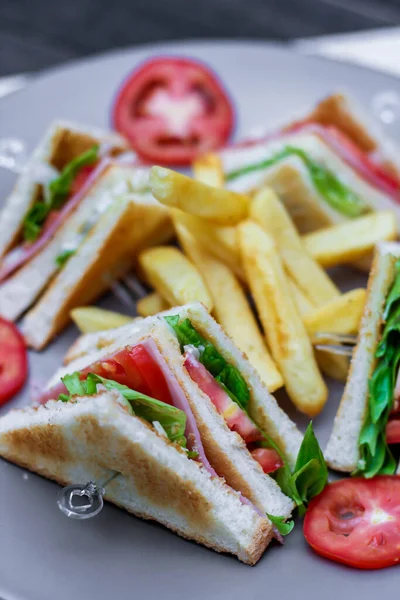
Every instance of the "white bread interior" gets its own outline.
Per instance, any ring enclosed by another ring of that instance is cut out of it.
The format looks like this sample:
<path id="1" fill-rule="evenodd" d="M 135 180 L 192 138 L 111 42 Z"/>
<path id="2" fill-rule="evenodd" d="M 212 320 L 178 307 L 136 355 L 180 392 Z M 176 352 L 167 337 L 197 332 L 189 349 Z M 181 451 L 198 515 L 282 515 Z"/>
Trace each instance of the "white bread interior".
<path id="1" fill-rule="evenodd" d="M 33 204 L 38 194 L 38 187 L 35 174 L 39 164 L 44 163 L 51 164 L 59 149 L 60 144 L 66 135 L 74 136 L 74 143 L 81 152 L 96 143 L 105 143 L 122 150 L 126 149 L 126 144 L 120 136 L 95 127 L 91 127 L 61 120 L 52 123 L 45 133 L 42 139 L 34 150 L 24 170 L 17 180 L 13 190 L 6 200 L 0 214 L 0 258 L 4 255 L 17 239 L 22 227 L 24 216 Z"/>
<path id="2" fill-rule="evenodd" d="M 374 354 L 381 335 L 382 315 L 388 292 L 393 282 L 395 261 L 400 257 L 400 243 L 388 242 L 377 245 L 370 276 L 363 314 L 359 331 L 358 340 L 352 357 L 348 379 L 345 388 L 335 420 L 333 428 L 325 453 L 325 457 L 330 467 L 340 471 L 351 472 L 356 469 L 359 458 L 359 446 L 358 441 L 366 413 L 368 398 L 368 382 L 373 372 L 376 362 Z"/>
<path id="3" fill-rule="evenodd" d="M 119 393 L 101 390 L 95 396 L 83 397 L 76 402 L 49 401 L 45 406 L 11 411 L 0 419 L 0 455 L 10 461 L 64 485 L 92 481 L 104 481 L 114 471 L 122 473 L 106 486 L 105 499 L 142 518 L 155 520 L 185 537 L 194 540 L 219 552 L 227 552 L 235 555 L 245 563 L 254 564 L 261 556 L 272 536 L 271 523 L 259 515 L 252 506 L 241 502 L 238 495 L 217 477 L 212 477 L 205 468 L 187 457 L 185 452 L 157 433 L 151 425 L 125 412 L 118 402 Z"/>
<path id="4" fill-rule="evenodd" d="M 61 254 L 65 247 L 73 246 L 79 238 L 80 232 L 85 223 L 93 221 L 93 214 L 99 211 L 99 207 L 121 195 L 133 192 L 130 196 L 133 202 L 146 207 L 153 207 L 152 228 L 167 227 L 167 210 L 154 200 L 150 193 L 136 190 L 138 179 L 143 179 L 142 174 L 143 168 L 113 163 L 107 166 L 105 170 L 96 180 L 73 212 L 66 219 L 54 236 L 41 251 L 0 285 L 0 315 L 10 320 L 16 320 L 30 307 L 48 283 L 56 274 L 59 269 L 56 262 L 56 257 Z M 135 228 L 138 238 L 138 246 L 142 237 L 147 237 L 146 225 L 141 229 Z M 97 219 L 101 217 L 99 212 Z"/>

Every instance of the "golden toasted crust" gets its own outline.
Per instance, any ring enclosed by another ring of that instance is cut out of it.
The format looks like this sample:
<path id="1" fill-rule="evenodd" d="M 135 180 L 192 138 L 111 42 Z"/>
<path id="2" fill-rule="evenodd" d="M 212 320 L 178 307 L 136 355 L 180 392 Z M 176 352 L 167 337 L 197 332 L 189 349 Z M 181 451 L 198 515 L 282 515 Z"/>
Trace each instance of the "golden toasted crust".
<path id="1" fill-rule="evenodd" d="M 68 431 L 57 425 L 46 424 L 27 427 L 10 431 L 2 436 L 2 456 L 9 461 L 64 485 L 73 483 L 75 465 L 89 473 L 92 480 L 101 480 L 104 476 L 104 469 L 116 470 L 123 475 L 107 485 L 105 499 L 142 518 L 159 521 L 185 538 L 194 540 L 219 552 L 226 552 L 225 548 L 215 542 L 214 530 L 217 524 L 212 513 L 213 506 L 201 490 L 200 486 L 159 461 L 154 454 L 149 454 L 140 442 L 140 433 L 137 441 L 125 436 L 110 422 L 99 421 L 97 417 L 89 413 L 84 413 L 76 419 L 74 427 Z M 267 519 L 261 519 L 249 546 L 239 558 L 251 566 L 258 561 L 272 537 L 272 529 Z M 183 517 L 188 526 L 185 531 L 165 517 L 155 518 L 153 507 L 170 510 Z M 149 511 L 143 508 L 135 510 L 120 499 L 136 489 L 144 507 L 151 507 Z M 139 419 L 144 424 L 168 446 L 174 446 L 155 432 L 151 426 Z M 194 469 L 204 469 L 192 460 Z"/>
<path id="2" fill-rule="evenodd" d="M 320 102 L 317 105 L 307 118 L 311 121 L 319 123 L 326 126 L 332 125 L 338 128 L 344 133 L 362 150 L 367 153 L 372 152 L 377 148 L 376 140 L 370 135 L 368 131 L 355 117 L 349 110 L 347 100 L 343 94 L 334 94 L 325 98 Z"/>
<path id="3" fill-rule="evenodd" d="M 59 308 L 58 313 L 45 339 L 39 344 L 35 343 L 27 333 L 26 337 L 28 344 L 38 350 L 42 349 L 53 337 L 67 325 L 70 319 L 69 314 L 72 309 L 95 301 L 104 291 L 110 287 L 111 282 L 120 277 L 132 267 L 136 251 L 149 243 L 154 231 L 156 236 L 168 235 L 170 231 L 169 219 L 164 209 L 153 206 L 131 202 L 127 202 L 126 208 L 121 214 L 116 225 L 109 233 L 97 255 L 93 256 L 91 263 L 72 288 L 66 291 L 63 303 Z M 29 314 L 29 320 L 34 320 L 35 311 L 42 310 L 43 304 L 47 302 L 63 273 L 61 272 L 52 282 L 38 303 Z M 90 243 L 90 238 L 96 233 L 93 229 L 84 241 L 85 245 Z"/>

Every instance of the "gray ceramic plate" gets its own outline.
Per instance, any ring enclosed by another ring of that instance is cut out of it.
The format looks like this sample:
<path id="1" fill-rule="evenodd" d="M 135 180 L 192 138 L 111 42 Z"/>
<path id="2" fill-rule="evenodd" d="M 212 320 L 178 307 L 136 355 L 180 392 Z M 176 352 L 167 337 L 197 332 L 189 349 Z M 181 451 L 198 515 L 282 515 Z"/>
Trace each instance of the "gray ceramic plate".
<path id="1" fill-rule="evenodd" d="M 320 559 L 306 545 L 299 522 L 283 548 L 277 545 L 270 548 L 256 567 L 250 568 L 227 556 L 223 556 L 184 540 L 157 525 L 141 521 L 109 505 L 97 518 L 85 522 L 69 521 L 56 507 L 57 486 L 0 460 L 0 595 L 5 600 L 47 600 L 94 599 L 98 600 L 142 598 L 173 600 L 177 598 L 247 600 L 263 598 L 273 595 L 280 600 L 317 599 L 331 600 L 361 597 L 366 600 L 390 596 L 399 582 L 399 571 L 395 569 L 378 572 L 364 572 L 348 569 Z M 32 148 L 51 119 L 62 117 L 101 126 L 108 126 L 112 97 L 121 81 L 131 69 L 144 59 L 160 53 L 189 55 L 206 61 L 221 75 L 236 104 L 239 134 L 263 125 L 271 127 L 294 113 L 307 110 L 317 99 L 331 90 L 347 88 L 368 108 L 377 92 L 399 89 L 397 80 L 371 71 L 315 58 L 309 58 L 263 43 L 209 42 L 153 46 L 138 50 L 127 50 L 80 62 L 48 72 L 26 88 L 0 101 L 0 136 L 21 136 Z M 32 382 L 44 382 L 58 366 L 67 347 L 78 334 L 72 327 L 41 354 L 31 354 L 30 361 Z M 341 392 L 341 386 L 333 383 L 327 408 L 314 422 L 322 444 L 326 442 Z M 335 274 L 345 289 L 365 284 L 365 279 L 349 270 Z M 1 198 L 11 189 L 14 177 L 2 171 L 0 181 Z M 13 404 L 21 405 L 30 401 L 27 388 Z M 110 296 L 101 304 L 117 309 L 122 307 Z M 292 410 L 292 415 L 303 428 L 307 422 Z"/>

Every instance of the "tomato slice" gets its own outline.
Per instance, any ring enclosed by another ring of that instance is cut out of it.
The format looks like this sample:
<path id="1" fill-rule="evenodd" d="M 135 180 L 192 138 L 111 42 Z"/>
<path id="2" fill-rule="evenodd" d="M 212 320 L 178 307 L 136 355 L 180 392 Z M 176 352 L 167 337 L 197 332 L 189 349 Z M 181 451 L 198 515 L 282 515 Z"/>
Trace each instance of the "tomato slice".
<path id="1" fill-rule="evenodd" d="M 265 474 L 271 473 L 282 467 L 284 463 L 279 455 L 274 448 L 257 448 L 251 451 L 252 456 L 261 466 Z"/>
<path id="2" fill-rule="evenodd" d="M 346 479 L 329 484 L 322 493 L 311 501 L 304 520 L 304 534 L 307 541 L 317 553 L 331 560 L 362 569 L 378 569 L 394 565 L 400 562 L 400 476 L 381 476 L 368 480 L 360 478 Z"/>
<path id="3" fill-rule="evenodd" d="M 389 445 L 394 444 L 400 444 L 400 419 L 391 419 L 393 420 L 389 420 L 387 425 L 386 432 L 386 438 L 387 442 Z"/>
<path id="4" fill-rule="evenodd" d="M 14 396 L 23 386 L 27 378 L 28 372 L 28 360 L 25 342 L 22 335 L 14 324 L 0 317 L 0 405 L 4 404 Z"/>
<path id="5" fill-rule="evenodd" d="M 240 406 L 230 398 L 230 397 L 209 372 L 191 353 L 186 353 L 184 365 L 191 378 L 210 399 L 219 413 L 223 416 L 228 426 L 232 431 L 236 431 L 243 439 L 247 443 L 263 440 L 263 435 Z"/>
<path id="6" fill-rule="evenodd" d="M 82 378 L 91 372 L 103 377 L 117 382 L 134 390 L 152 397 L 158 400 L 169 404 L 173 404 L 169 389 L 161 369 L 142 343 L 132 347 L 127 347 L 111 357 L 93 364 L 82 371 Z"/>
<path id="7" fill-rule="evenodd" d="M 81 168 L 75 177 L 71 185 L 69 197 L 71 197 L 78 193 L 92 174 L 97 167 L 100 161 L 98 161 L 90 165 L 87 165 Z"/>
<path id="8" fill-rule="evenodd" d="M 190 164 L 198 155 L 217 148 L 225 143 L 232 132 L 234 120 L 234 111 L 226 91 L 217 77 L 208 67 L 201 63 L 187 58 L 161 57 L 147 61 L 132 73 L 123 84 L 116 97 L 112 112 L 112 120 L 114 128 L 125 136 L 142 159 L 151 163 L 185 165 Z"/>
<path id="9" fill-rule="evenodd" d="M 162 371 L 158 364 L 144 346 L 140 344 L 131 349 L 129 354 L 130 358 L 134 363 L 135 367 L 140 373 L 149 391 L 148 395 L 154 398 L 171 405 L 173 404 L 172 398 L 166 381 Z"/>

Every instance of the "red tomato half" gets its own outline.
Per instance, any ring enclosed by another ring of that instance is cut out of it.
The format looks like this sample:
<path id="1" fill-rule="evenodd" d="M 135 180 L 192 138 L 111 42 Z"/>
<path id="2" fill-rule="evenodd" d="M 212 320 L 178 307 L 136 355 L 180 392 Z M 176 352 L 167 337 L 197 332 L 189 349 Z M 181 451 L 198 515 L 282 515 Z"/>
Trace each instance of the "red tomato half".
<path id="1" fill-rule="evenodd" d="M 142 344 L 132 347 L 128 347 L 109 358 L 98 362 L 86 368 L 81 374 L 84 376 L 91 372 L 103 377 L 127 386 L 131 389 L 147 395 L 169 404 L 173 403 L 163 374 L 160 368 Z"/>
<path id="2" fill-rule="evenodd" d="M 346 479 L 328 485 L 321 494 L 311 501 L 304 520 L 304 534 L 307 541 L 317 553 L 329 559 L 362 569 L 378 569 L 394 565 L 400 562 L 400 476 L 381 476 L 368 480 L 360 478 Z"/>
<path id="3" fill-rule="evenodd" d="M 142 159 L 151 163 L 185 165 L 190 164 L 197 155 L 221 147 L 227 140 L 233 128 L 234 116 L 233 108 L 226 92 L 217 77 L 203 64 L 190 59 L 168 57 L 149 60 L 132 73 L 124 83 L 118 93 L 113 107 L 112 120 L 114 128 L 125 136 Z"/>
<path id="4" fill-rule="evenodd" d="M 27 379 L 28 369 L 28 359 L 24 339 L 14 324 L 0 317 L 0 405 L 4 404 L 14 396 L 22 387 Z"/>
<path id="5" fill-rule="evenodd" d="M 253 457 L 261 466 L 265 474 L 266 473 L 271 473 L 282 467 L 284 464 L 278 453 L 272 448 L 257 448 L 251 452 Z"/>
<path id="6" fill-rule="evenodd" d="M 386 432 L 386 436 L 387 442 L 389 445 L 394 444 L 400 444 L 400 419 L 392 419 L 394 420 L 389 420 L 387 425 Z"/>

